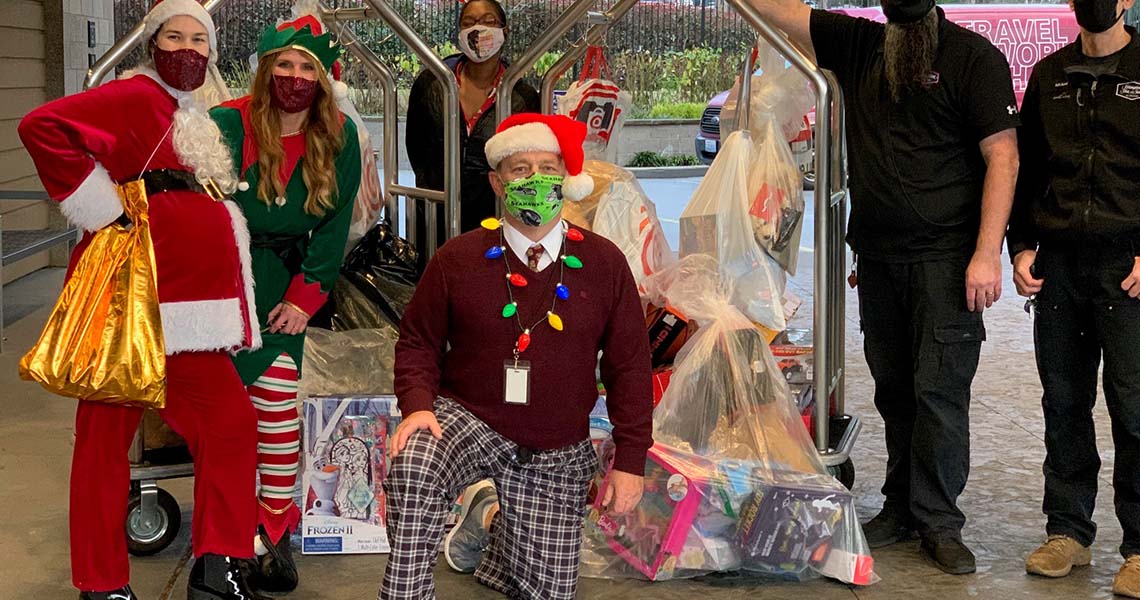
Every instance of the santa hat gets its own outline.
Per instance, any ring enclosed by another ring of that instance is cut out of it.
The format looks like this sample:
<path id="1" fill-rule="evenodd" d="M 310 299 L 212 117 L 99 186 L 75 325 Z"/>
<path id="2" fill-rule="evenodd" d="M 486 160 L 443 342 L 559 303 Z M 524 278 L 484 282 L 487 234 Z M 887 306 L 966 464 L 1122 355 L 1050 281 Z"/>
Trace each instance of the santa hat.
<path id="1" fill-rule="evenodd" d="M 143 40 L 151 40 L 166 21 L 176 16 L 189 16 L 200 22 L 208 32 L 210 51 L 210 64 L 216 63 L 218 56 L 216 30 L 215 25 L 209 12 L 196 0 L 158 0 L 144 19 Z"/>
<path id="2" fill-rule="evenodd" d="M 520 113 L 507 118 L 499 125 L 496 135 L 486 142 L 485 151 L 490 166 L 495 169 L 504 158 L 523 152 L 545 151 L 560 154 L 567 170 L 567 175 L 562 184 L 563 197 L 573 201 L 580 201 L 591 193 L 594 187 L 594 180 L 582 171 L 584 160 L 583 144 L 586 134 L 586 125 L 563 115 L 546 115 L 535 113 Z"/>

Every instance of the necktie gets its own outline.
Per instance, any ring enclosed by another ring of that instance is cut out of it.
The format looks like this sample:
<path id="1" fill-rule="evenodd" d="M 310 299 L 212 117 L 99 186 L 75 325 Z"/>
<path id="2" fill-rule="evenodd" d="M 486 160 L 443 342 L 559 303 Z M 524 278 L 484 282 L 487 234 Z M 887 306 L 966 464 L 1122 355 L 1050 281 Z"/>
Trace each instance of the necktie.
<path id="1" fill-rule="evenodd" d="M 542 245 L 536 245 L 529 248 L 526 253 L 529 268 L 533 271 L 538 272 L 539 270 L 539 264 L 544 252 L 544 249 Z"/>

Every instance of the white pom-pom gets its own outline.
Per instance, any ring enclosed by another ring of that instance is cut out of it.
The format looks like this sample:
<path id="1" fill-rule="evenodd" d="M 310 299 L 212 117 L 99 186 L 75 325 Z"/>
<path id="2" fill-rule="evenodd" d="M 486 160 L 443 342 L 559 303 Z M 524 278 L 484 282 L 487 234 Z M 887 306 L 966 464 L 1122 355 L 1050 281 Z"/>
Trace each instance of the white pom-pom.
<path id="1" fill-rule="evenodd" d="M 341 81 L 333 81 L 331 85 L 335 99 L 340 100 L 348 97 L 348 85 Z"/>
<path id="2" fill-rule="evenodd" d="M 239 191 L 240 191 L 244 192 L 249 190 L 250 189 L 250 185 L 249 183 L 245 181 L 240 181 L 242 182 L 239 182 L 237 187 Z"/>
<path id="3" fill-rule="evenodd" d="M 564 198 L 574 201 L 580 201 L 590 195 L 594 189 L 594 181 L 591 176 L 585 173 L 566 177 L 563 182 L 562 187 L 562 191 Z"/>

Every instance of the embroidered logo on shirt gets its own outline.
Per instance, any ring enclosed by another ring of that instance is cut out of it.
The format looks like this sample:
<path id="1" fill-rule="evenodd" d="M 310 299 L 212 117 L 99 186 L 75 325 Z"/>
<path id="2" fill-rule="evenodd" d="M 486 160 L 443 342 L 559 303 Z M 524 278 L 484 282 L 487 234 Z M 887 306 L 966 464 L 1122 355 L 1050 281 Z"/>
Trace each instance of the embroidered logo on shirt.
<path id="1" fill-rule="evenodd" d="M 1140 100 L 1140 82 L 1133 81 L 1134 82 L 1119 83 L 1116 90 L 1117 96 L 1130 101 Z"/>
<path id="2" fill-rule="evenodd" d="M 1016 115 L 1018 112 L 1017 106 L 1013 104 L 1006 106 L 1007 113 L 1011 116 Z"/>

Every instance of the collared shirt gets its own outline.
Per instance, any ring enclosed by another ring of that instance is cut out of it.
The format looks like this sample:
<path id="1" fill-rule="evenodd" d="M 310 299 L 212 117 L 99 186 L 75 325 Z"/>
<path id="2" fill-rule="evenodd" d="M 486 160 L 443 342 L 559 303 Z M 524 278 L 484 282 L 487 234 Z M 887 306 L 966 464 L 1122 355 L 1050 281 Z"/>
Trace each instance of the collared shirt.
<path id="1" fill-rule="evenodd" d="M 523 264 L 528 263 L 527 250 L 536 245 L 542 245 L 544 252 L 538 263 L 538 270 L 542 271 L 552 264 L 559 255 L 561 250 L 565 233 L 565 223 L 561 222 L 548 233 L 544 238 L 537 242 L 532 241 L 520 231 L 504 220 L 504 236 L 507 244 Z"/>

